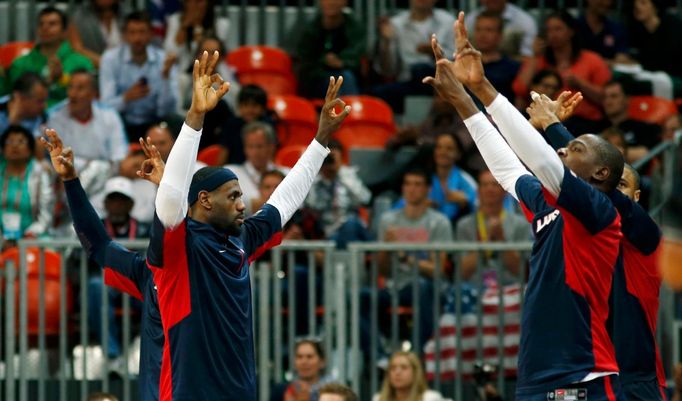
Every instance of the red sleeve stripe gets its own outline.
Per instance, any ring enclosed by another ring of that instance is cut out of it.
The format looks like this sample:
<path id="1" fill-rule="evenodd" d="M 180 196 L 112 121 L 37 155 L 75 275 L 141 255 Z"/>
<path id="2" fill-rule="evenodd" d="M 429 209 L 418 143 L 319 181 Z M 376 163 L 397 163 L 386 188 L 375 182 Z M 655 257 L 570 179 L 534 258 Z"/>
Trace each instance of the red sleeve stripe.
<path id="1" fill-rule="evenodd" d="M 260 257 L 263 253 L 272 248 L 280 244 L 282 240 L 283 236 L 283 231 L 278 231 L 266 242 L 258 248 L 249 257 L 248 262 L 249 264 Z"/>
<path id="2" fill-rule="evenodd" d="M 114 288 L 135 298 L 143 302 L 143 296 L 138 288 L 134 282 L 127 277 L 121 274 L 109 267 L 104 267 L 104 284 L 110 287 Z"/>

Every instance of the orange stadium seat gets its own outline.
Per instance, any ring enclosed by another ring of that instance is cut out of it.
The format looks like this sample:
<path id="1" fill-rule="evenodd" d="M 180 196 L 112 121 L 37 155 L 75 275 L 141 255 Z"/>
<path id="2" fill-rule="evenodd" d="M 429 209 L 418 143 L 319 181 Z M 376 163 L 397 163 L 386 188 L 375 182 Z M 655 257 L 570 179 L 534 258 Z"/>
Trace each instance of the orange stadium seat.
<path id="1" fill-rule="evenodd" d="M 291 95 L 275 95 L 268 98 L 268 107 L 275 112 L 278 118 L 277 133 L 280 146 L 297 145 L 308 145 L 312 140 L 316 134 L 318 122 L 318 116 L 312 104 L 307 100 L 303 98 Z"/>
<path id="2" fill-rule="evenodd" d="M 45 335 L 55 335 L 59 333 L 59 309 L 61 293 L 60 286 L 61 257 L 59 253 L 49 250 L 44 251 L 44 286 L 43 291 L 44 297 Z M 40 252 L 38 248 L 28 248 L 26 257 L 27 269 L 27 298 L 28 320 L 28 334 L 34 336 L 39 334 L 39 305 L 41 289 L 40 284 Z M 14 262 L 15 266 L 19 266 L 20 260 L 19 249 L 15 247 L 7 250 L 0 255 L 0 266 L 4 268 L 6 262 L 10 260 Z M 15 284 L 15 310 L 17 325 L 19 320 L 20 285 L 19 272 L 17 270 Z M 68 316 L 72 309 L 72 295 L 70 283 L 66 282 L 66 311 Z"/>
<path id="3" fill-rule="evenodd" d="M 255 84 L 260 86 L 270 95 L 296 94 L 296 81 L 293 72 L 291 58 L 284 50 L 278 48 L 266 46 L 243 46 L 234 50 L 227 55 L 227 63 L 235 68 L 240 84 Z"/>
<path id="4" fill-rule="evenodd" d="M 281 148 L 277 153 L 275 158 L 275 162 L 277 165 L 284 166 L 291 168 L 293 167 L 300 157 L 305 151 L 307 147 L 304 145 L 289 145 Z"/>
<path id="5" fill-rule="evenodd" d="M 350 96 L 341 98 L 345 103 L 351 106 L 352 110 L 350 114 L 343 123 L 341 127 L 336 133 L 334 137 L 343 144 L 346 152 L 345 158 L 347 161 L 347 152 L 352 148 L 383 148 L 387 142 L 394 134 L 396 130 L 393 113 L 390 107 L 385 102 L 380 99 L 368 96 Z"/>
<path id="6" fill-rule="evenodd" d="M 18 41 L 16 42 L 9 42 L 5 44 L 0 46 L 0 66 L 5 68 L 9 68 L 11 64 L 15 59 L 28 53 L 34 46 L 33 42 L 23 41 Z"/>
<path id="7" fill-rule="evenodd" d="M 633 119 L 655 124 L 662 124 L 669 117 L 677 113 L 677 108 L 674 101 L 654 96 L 631 96 L 630 99 L 628 114 Z"/>
<path id="8" fill-rule="evenodd" d="M 219 145 L 215 144 L 207 147 L 198 152 L 197 160 L 201 161 L 209 166 L 219 166 L 219 158 L 223 148 Z"/>

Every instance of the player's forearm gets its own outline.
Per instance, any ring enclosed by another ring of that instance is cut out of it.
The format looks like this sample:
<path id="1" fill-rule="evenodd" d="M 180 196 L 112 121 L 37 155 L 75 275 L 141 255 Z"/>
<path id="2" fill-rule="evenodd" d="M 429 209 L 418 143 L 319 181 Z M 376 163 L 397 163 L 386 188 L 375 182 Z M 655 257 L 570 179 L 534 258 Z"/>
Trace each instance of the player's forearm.
<path id="1" fill-rule="evenodd" d="M 662 235 L 661 231 L 656 223 L 640 205 L 618 191 L 614 191 L 610 196 L 613 203 L 621 217 L 621 231 L 627 240 L 641 252 L 646 255 L 653 253 L 658 248 Z"/>
<path id="2" fill-rule="evenodd" d="M 201 134 L 201 124 L 203 124 L 203 116 L 194 115 L 190 112 L 170 153 L 166 164 L 164 173 L 160 183 L 155 202 L 156 212 L 164 227 L 171 228 L 177 226 L 184 218 L 188 210 L 187 198 L 192 177 L 195 169 L 196 161 Z"/>
<path id="3" fill-rule="evenodd" d="M 100 266 L 105 266 L 105 260 L 106 248 L 111 239 L 107 233 L 99 217 L 90 203 L 86 194 L 78 178 L 70 180 L 64 181 L 65 190 L 67 198 L 67 202 L 72 216 L 74 228 L 83 247 L 88 255 Z"/>
<path id="4" fill-rule="evenodd" d="M 498 94 L 492 103 L 485 108 L 498 126 L 499 130 L 518 157 L 540 181 L 545 188 L 554 196 L 558 196 L 564 174 L 564 167 L 558 155 L 544 140 L 535 129 L 515 107 L 503 96 Z"/>
<path id="5" fill-rule="evenodd" d="M 313 140 L 306 150 L 282 182 L 277 188 L 267 202 L 277 208 L 280 213 L 282 225 L 286 223 L 301 205 L 305 199 L 321 167 L 324 160 L 330 151 L 316 140 Z"/>
<path id="6" fill-rule="evenodd" d="M 495 128 L 483 113 L 480 112 L 463 121 L 475 142 L 486 164 L 496 179 L 505 190 L 517 199 L 515 187 L 516 181 L 523 175 L 528 173 L 517 157 Z"/>

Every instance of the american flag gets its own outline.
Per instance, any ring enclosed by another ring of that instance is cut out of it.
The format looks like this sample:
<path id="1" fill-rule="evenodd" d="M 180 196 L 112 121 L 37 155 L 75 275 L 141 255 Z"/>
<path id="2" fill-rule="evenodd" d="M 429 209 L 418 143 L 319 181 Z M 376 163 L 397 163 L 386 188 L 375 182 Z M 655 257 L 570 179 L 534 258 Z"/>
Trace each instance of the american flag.
<path id="1" fill-rule="evenodd" d="M 453 307 L 446 307 L 446 311 L 439 320 L 440 336 L 440 352 L 436 356 L 436 346 L 434 338 L 427 342 L 424 348 L 427 376 L 428 380 L 434 380 L 436 376 L 436 360 L 440 360 L 440 377 L 442 381 L 452 380 L 456 377 L 457 367 L 457 333 L 461 334 L 461 366 L 463 378 L 468 379 L 472 377 L 475 363 L 479 361 L 497 366 L 500 371 L 498 351 L 498 335 L 500 320 L 498 313 L 499 309 L 499 287 L 491 286 L 484 290 L 478 307 L 482 309 L 480 334 L 477 314 L 475 308 L 467 307 L 463 299 L 461 322 L 461 329 L 458 330 Z M 521 295 L 522 287 L 517 284 L 502 287 L 502 303 L 504 308 L 503 319 L 503 366 L 505 376 L 515 376 L 520 339 Z M 477 351 L 480 342 L 482 346 L 480 357 Z M 465 298 L 472 298 L 470 294 Z"/>

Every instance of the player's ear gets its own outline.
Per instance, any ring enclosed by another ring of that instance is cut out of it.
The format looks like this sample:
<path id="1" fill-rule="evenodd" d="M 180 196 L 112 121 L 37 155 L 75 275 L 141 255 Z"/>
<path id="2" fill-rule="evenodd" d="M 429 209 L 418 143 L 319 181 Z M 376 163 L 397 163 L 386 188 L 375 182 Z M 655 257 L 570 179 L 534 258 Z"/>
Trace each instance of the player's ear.
<path id="1" fill-rule="evenodd" d="M 634 198 L 635 202 L 639 202 L 640 197 L 641 193 L 641 190 L 636 190 L 634 193 Z"/>
<path id="2" fill-rule="evenodd" d="M 592 177 L 595 181 L 602 182 L 606 181 L 606 180 L 609 176 L 610 172 L 609 168 L 605 166 L 600 166 L 602 167 L 599 167 L 593 172 Z"/>
<path id="3" fill-rule="evenodd" d="M 198 201 L 200 205 L 204 208 L 208 210 L 212 209 L 212 205 L 209 194 L 207 191 L 200 191 L 198 195 Z"/>

